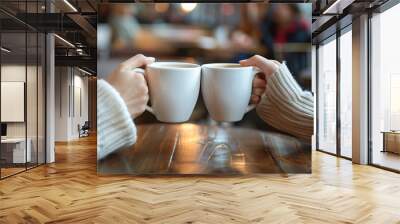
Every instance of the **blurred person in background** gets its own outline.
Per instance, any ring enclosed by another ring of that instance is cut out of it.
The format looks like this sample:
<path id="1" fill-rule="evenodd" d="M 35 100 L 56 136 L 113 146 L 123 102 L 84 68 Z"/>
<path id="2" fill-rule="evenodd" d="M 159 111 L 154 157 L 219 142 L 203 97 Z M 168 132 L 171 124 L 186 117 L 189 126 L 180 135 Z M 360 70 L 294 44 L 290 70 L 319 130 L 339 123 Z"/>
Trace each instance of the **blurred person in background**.
<path id="1" fill-rule="evenodd" d="M 139 23 L 136 13 L 141 10 L 140 5 L 137 6 L 132 4 L 111 4 L 111 11 L 109 19 L 109 23 L 112 31 L 112 46 L 113 50 L 124 50 L 138 48 L 145 51 L 148 49 L 163 49 L 168 46 L 165 44 L 153 34 L 151 30 L 147 30 L 144 28 L 142 23 Z M 145 18 L 147 19 L 151 19 L 157 18 L 153 15 L 150 15 Z"/>
<path id="2" fill-rule="evenodd" d="M 310 47 L 311 36 L 310 29 L 310 25 L 302 15 L 300 10 L 297 4 L 273 4 L 270 11 L 263 19 L 264 26 L 261 27 L 262 37 L 262 42 L 269 48 L 274 50 L 267 55 L 268 58 L 276 58 L 279 60 L 285 60 L 290 70 L 294 73 L 298 82 L 302 76 L 311 75 L 310 73 L 311 61 L 310 49 L 307 49 L 307 46 Z M 287 51 L 284 49 L 286 44 L 297 44 L 297 46 L 293 45 L 292 46 L 288 45 Z"/>
<path id="3" fill-rule="evenodd" d="M 109 21 L 112 31 L 112 39 L 113 45 L 117 48 L 121 48 L 127 46 L 131 46 L 133 43 L 135 37 L 140 30 L 140 25 L 134 16 L 134 4 L 111 4 L 111 12 L 110 16 Z"/>
<path id="4" fill-rule="evenodd" d="M 311 40 L 310 25 L 308 21 L 304 18 L 300 9 L 297 4 L 248 4 L 242 6 L 241 11 L 242 18 L 237 30 L 232 35 L 232 41 L 239 46 L 246 47 L 255 45 L 254 40 L 266 47 L 267 52 L 264 56 L 268 58 L 272 58 L 285 61 L 288 67 L 293 73 L 296 80 L 300 83 L 303 76 L 311 76 L 310 72 L 311 62 L 310 48 L 309 44 Z M 248 53 L 236 55 L 235 59 L 242 59 L 250 56 Z M 254 29 L 254 27 L 259 27 L 259 29 Z"/>
<path id="5" fill-rule="evenodd" d="M 137 138 L 136 133 L 136 128 L 133 120 L 144 112 L 149 99 L 148 89 L 146 81 L 143 74 L 133 72 L 133 68 L 143 67 L 154 62 L 154 58 L 141 55 L 136 55 L 119 65 L 112 73 L 107 80 L 98 80 L 97 84 L 98 108 L 97 106 L 98 134 L 98 142 L 97 155 L 100 160 L 119 149 L 125 148 L 134 144 Z M 240 64 L 244 66 L 254 66 L 263 71 L 254 78 L 252 91 L 251 102 L 257 105 L 256 108 L 257 115 L 264 121 L 276 129 L 294 136 L 307 142 L 311 142 L 311 138 L 313 131 L 313 97 L 310 92 L 304 91 L 298 84 L 285 64 L 256 55 L 248 59 L 240 61 Z"/>

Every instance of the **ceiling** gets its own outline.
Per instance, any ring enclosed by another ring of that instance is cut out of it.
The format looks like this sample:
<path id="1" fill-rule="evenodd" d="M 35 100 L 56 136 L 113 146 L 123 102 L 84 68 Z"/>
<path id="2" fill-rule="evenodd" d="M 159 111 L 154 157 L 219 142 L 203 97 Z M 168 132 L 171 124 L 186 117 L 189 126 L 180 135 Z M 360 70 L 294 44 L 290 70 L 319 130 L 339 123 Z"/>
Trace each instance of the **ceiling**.
<path id="1" fill-rule="evenodd" d="M 0 24 L 2 32 L 2 46 L 5 46 L 12 51 L 6 55 L 9 59 L 14 61 L 23 60 L 26 54 L 30 58 L 36 55 L 37 48 L 31 40 L 33 36 L 28 33 L 30 32 L 36 33 L 53 32 L 59 36 L 55 40 L 56 65 L 63 64 L 78 66 L 96 72 L 96 63 L 94 63 L 97 55 L 96 50 L 97 0 L 47 0 L 47 5 L 45 0 L 0 0 Z M 25 32 L 28 32 L 27 37 L 25 39 Z M 28 45 L 24 42 L 28 40 Z"/>
<path id="2" fill-rule="evenodd" d="M 319 0 L 314 2 L 313 3 L 313 14 L 312 35 L 314 44 L 319 42 L 335 33 L 337 29 L 341 29 L 347 26 L 352 23 L 352 19 L 364 13 L 373 12 L 380 7 L 391 0 L 329 0 L 323 1 Z"/>
<path id="3" fill-rule="evenodd" d="M 96 37 L 97 15 L 97 7 L 98 3 L 122 2 L 132 2 L 132 0 L 47 0 L 47 6 L 45 0 L 0 0 L 0 24 L 2 32 L 8 34 L 3 34 L 2 41 L 3 45 L 13 49 L 14 54 L 24 54 L 25 40 L 24 35 L 18 34 L 25 31 L 54 32 L 62 38 L 76 46 L 73 48 L 58 37 L 55 41 L 56 47 L 56 56 L 61 56 L 55 61 L 64 64 L 68 64 L 68 60 L 77 63 L 78 67 L 80 62 L 92 70 L 96 71 L 95 59 L 96 61 Z M 284 1 L 278 0 L 271 0 L 268 2 L 295 2 L 312 3 L 313 20 L 312 33 L 313 39 L 324 35 L 330 27 L 334 26 L 337 22 L 347 16 L 353 16 L 363 11 L 377 7 L 388 0 L 288 0 Z M 36 49 L 36 45 L 28 43 L 28 55 Z M 156 0 L 154 1 L 140 1 L 143 2 L 162 2 Z M 211 2 L 206 0 L 200 2 Z M 93 63 L 88 67 L 88 63 Z M 51 9 L 52 13 L 48 13 Z"/>

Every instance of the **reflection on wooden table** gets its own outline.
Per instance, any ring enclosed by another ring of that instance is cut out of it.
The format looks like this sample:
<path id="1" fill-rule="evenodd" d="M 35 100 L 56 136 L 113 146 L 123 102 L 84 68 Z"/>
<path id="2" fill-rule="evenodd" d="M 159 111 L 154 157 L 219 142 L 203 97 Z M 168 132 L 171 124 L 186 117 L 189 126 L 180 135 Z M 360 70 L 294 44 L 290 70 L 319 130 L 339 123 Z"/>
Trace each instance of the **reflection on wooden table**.
<path id="1" fill-rule="evenodd" d="M 264 132 L 252 129 L 233 127 L 226 128 L 215 126 L 206 126 L 194 124 L 147 124 L 138 126 L 138 140 L 134 146 L 119 151 L 98 162 L 98 173 L 103 174 L 129 174 L 140 175 L 157 174 L 218 175 L 262 173 L 311 173 L 311 145 L 303 143 L 292 137 L 270 132 Z"/>

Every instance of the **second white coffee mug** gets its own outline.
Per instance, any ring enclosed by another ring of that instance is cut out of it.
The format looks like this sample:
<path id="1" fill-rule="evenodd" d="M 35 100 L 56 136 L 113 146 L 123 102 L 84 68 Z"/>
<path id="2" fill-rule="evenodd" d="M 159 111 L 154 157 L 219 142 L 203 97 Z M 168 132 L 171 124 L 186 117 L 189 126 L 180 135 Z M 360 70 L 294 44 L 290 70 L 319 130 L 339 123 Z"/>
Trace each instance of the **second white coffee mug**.
<path id="1" fill-rule="evenodd" d="M 156 62 L 147 66 L 145 73 L 148 82 L 151 106 L 146 108 L 149 112 L 153 113 L 158 120 L 164 122 L 178 123 L 187 121 L 190 117 L 196 104 L 200 89 L 201 66 L 195 64 L 179 62 Z"/>
<path id="2" fill-rule="evenodd" d="M 202 65 L 202 77 L 201 86 L 202 94 L 205 104 L 210 115 L 213 120 L 223 122 L 233 122 L 242 120 L 244 114 L 248 112 L 254 108 L 254 105 L 249 105 L 251 95 L 253 78 L 256 73 L 261 72 L 252 66 L 244 67 L 239 64 L 231 63 L 212 63 L 208 64 Z"/>

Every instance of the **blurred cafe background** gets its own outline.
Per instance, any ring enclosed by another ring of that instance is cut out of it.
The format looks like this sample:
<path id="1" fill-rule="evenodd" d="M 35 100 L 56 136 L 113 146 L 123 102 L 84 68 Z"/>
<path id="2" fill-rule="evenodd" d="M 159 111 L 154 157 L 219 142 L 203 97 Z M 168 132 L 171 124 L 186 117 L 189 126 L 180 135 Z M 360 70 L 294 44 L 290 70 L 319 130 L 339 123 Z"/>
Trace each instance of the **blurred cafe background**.
<path id="1" fill-rule="evenodd" d="M 139 53 L 149 56 L 155 57 L 157 61 L 181 61 L 202 64 L 216 62 L 237 62 L 257 54 L 268 58 L 286 62 L 294 77 L 304 89 L 311 89 L 311 4 L 305 3 L 298 4 L 238 3 L 130 3 L 126 4 L 99 4 L 97 35 L 98 63 L 98 77 L 105 78 L 121 62 L 134 55 Z M 269 128 L 257 116 L 253 110 L 246 115 L 243 121 L 233 125 L 238 125 L 262 129 Z M 200 94 L 199 99 L 190 122 L 201 123 L 210 122 Z M 147 111 L 134 122 L 139 123 L 157 122 L 157 120 Z"/>

